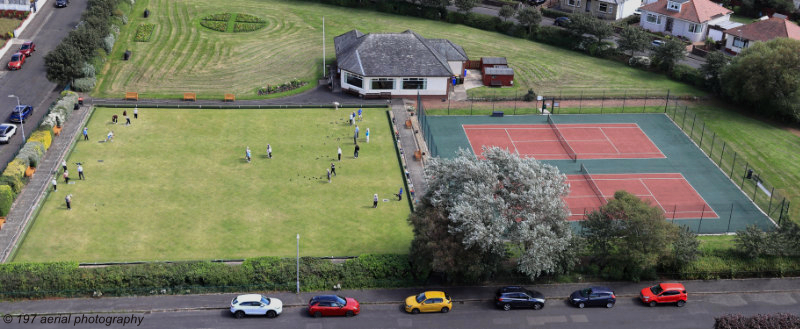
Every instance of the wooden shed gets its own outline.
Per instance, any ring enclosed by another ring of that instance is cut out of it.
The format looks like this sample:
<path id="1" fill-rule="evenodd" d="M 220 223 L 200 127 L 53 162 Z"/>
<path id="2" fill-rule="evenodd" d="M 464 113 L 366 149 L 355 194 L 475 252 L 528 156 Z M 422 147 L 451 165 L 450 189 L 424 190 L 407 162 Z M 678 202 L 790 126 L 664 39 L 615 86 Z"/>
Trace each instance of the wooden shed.
<path id="1" fill-rule="evenodd" d="M 487 68 L 499 66 L 508 66 L 507 59 L 504 57 L 482 57 L 481 60 L 481 67 L 483 71 Z"/>
<path id="2" fill-rule="evenodd" d="M 507 86 L 513 86 L 514 72 L 513 68 L 505 66 L 496 66 L 496 67 L 483 68 L 483 84 L 486 86 L 498 87 Z"/>

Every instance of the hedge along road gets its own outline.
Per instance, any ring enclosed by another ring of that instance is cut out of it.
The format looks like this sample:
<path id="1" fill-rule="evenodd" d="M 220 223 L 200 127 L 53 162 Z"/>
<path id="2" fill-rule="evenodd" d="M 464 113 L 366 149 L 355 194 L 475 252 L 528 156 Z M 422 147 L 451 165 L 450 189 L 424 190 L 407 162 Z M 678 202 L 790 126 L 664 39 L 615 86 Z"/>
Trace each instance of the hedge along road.
<path id="1" fill-rule="evenodd" d="M 331 63 L 335 57 L 333 38 L 354 28 L 364 32 L 401 32 L 411 29 L 427 38 L 444 38 L 462 46 L 470 58 L 477 59 L 483 56 L 506 56 L 516 73 L 514 88 L 490 89 L 479 88 L 471 93 L 504 96 L 513 96 L 517 91 L 521 94 L 532 88 L 540 94 L 591 92 L 616 91 L 621 95 L 627 90 L 664 92 L 671 89 L 673 95 L 701 95 L 701 91 L 687 85 L 669 80 L 666 76 L 630 68 L 621 63 L 592 57 L 577 52 L 459 25 L 373 11 L 325 5 L 312 2 L 269 0 L 264 1 L 240 0 L 221 2 L 208 0 L 186 1 L 149 0 L 136 2 L 134 13 L 140 13 L 146 8 L 150 8 L 150 18 L 132 13 L 130 22 L 123 29 L 111 58 L 107 61 L 94 96 L 101 98 L 122 98 L 125 92 L 140 92 L 140 98 L 180 98 L 184 92 L 196 92 L 200 98 L 221 99 L 224 93 L 234 93 L 238 99 L 255 98 L 257 87 L 287 83 L 295 78 L 313 82 L 322 74 L 322 16 L 326 17 L 326 62 Z M 239 33 L 221 33 L 199 26 L 200 19 L 209 15 L 227 12 L 252 14 L 266 21 L 266 27 L 255 32 Z M 157 25 L 149 42 L 133 42 L 136 26 L 144 23 Z M 133 54 L 130 60 L 122 61 L 122 53 L 129 48 Z"/>
<path id="2" fill-rule="evenodd" d="M 45 115 L 50 104 L 58 98 L 60 90 L 55 84 L 47 80 L 44 64 L 44 58 L 47 53 L 56 47 L 72 28 L 78 23 L 80 15 L 86 9 L 86 1 L 72 1 L 69 7 L 63 8 L 54 8 L 51 1 L 40 8 L 35 16 L 18 38 L 9 40 L 12 44 L 0 62 L 3 67 L 0 71 L 0 122 L 6 122 L 13 109 L 17 104 L 17 99 L 6 96 L 12 94 L 18 96 L 20 103 L 34 106 L 34 113 L 27 119 L 24 127 L 26 138 L 36 129 L 41 119 Z M 23 41 L 34 41 L 36 45 L 36 50 L 33 55 L 27 59 L 22 69 L 15 71 L 8 71 L 5 66 L 13 53 L 17 51 Z M 18 127 L 16 134 L 7 145 L 0 146 L 0 162 L 3 168 L 13 159 L 23 142 L 21 129 L 17 123 Z"/>

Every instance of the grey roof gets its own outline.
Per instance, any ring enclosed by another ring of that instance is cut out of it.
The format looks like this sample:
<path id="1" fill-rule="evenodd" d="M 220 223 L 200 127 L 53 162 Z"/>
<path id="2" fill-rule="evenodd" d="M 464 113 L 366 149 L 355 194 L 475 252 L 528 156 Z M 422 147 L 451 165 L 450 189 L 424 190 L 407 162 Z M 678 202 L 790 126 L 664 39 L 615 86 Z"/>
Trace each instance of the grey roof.
<path id="1" fill-rule="evenodd" d="M 434 49 L 444 56 L 448 61 L 467 61 L 468 58 L 465 52 L 461 46 L 457 45 L 446 39 L 427 39 Z"/>
<path id="2" fill-rule="evenodd" d="M 440 42 L 431 42 L 413 31 L 408 30 L 402 33 L 364 34 L 357 30 L 353 30 L 334 38 L 338 67 L 343 70 L 349 71 L 364 76 L 424 77 L 449 77 L 454 75 L 447 62 L 447 56 L 438 52 L 437 48 L 443 49 L 448 55 L 455 56 L 459 54 L 466 56 L 462 48 L 455 45 L 447 46 Z"/>
<path id="3" fill-rule="evenodd" d="M 513 68 L 507 67 L 490 67 L 485 69 L 485 74 L 490 75 L 514 75 L 514 71 Z"/>
<path id="4" fill-rule="evenodd" d="M 506 65 L 507 61 L 505 57 L 482 57 L 482 59 L 481 60 L 483 64 L 502 65 Z"/>

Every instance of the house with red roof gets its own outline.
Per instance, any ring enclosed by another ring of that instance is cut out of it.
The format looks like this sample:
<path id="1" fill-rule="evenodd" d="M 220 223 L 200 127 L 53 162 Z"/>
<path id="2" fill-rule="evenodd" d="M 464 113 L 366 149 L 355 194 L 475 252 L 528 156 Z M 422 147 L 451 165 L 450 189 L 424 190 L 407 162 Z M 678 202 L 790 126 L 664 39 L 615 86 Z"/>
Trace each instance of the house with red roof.
<path id="1" fill-rule="evenodd" d="M 726 30 L 725 31 L 727 38 L 725 46 L 725 50 L 733 54 L 737 54 L 749 46 L 754 42 L 767 41 L 777 38 L 790 38 L 800 40 L 800 26 L 780 16 L 776 15 L 774 17 L 760 20 L 756 22 Z"/>
<path id="2" fill-rule="evenodd" d="M 708 36 L 709 25 L 717 25 L 729 20 L 732 11 L 720 5 L 709 0 L 659 0 L 641 7 L 641 27 L 653 32 L 659 32 L 684 37 L 692 42 L 704 41 Z"/>

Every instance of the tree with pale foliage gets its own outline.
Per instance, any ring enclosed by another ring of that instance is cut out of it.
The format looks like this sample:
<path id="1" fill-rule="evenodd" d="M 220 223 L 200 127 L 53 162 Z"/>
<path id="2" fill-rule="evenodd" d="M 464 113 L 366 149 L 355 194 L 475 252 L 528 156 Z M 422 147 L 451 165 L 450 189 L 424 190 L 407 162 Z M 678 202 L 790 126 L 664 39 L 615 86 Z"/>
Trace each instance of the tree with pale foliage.
<path id="1" fill-rule="evenodd" d="M 533 32 L 538 27 L 542 20 L 543 15 L 538 7 L 526 6 L 518 12 L 516 17 L 518 21 L 521 25 L 526 27 L 529 34 Z"/>
<path id="2" fill-rule="evenodd" d="M 511 17 L 515 15 L 516 11 L 512 6 L 508 5 L 504 5 L 498 10 L 498 15 L 506 21 Z"/>
<path id="3" fill-rule="evenodd" d="M 468 14 L 473 8 L 477 6 L 478 2 L 478 0 L 454 0 L 454 3 L 460 13 Z"/>
<path id="4" fill-rule="evenodd" d="M 462 149 L 455 159 L 435 159 L 426 168 L 429 186 L 421 204 L 409 219 L 415 231 L 411 249 L 412 260 L 420 268 L 446 274 L 450 281 L 472 281 L 490 277 L 496 270 L 498 265 L 512 254 L 518 255 L 517 269 L 533 279 L 543 273 L 556 272 L 571 261 L 563 258 L 572 238 L 570 225 L 566 222 L 567 214 L 564 199 L 569 190 L 565 177 L 556 167 L 541 163 L 533 159 L 525 159 L 500 148 L 483 148 L 483 160 Z"/>
<path id="5" fill-rule="evenodd" d="M 635 52 L 639 51 L 640 52 L 645 50 L 650 44 L 650 40 L 646 32 L 639 27 L 628 25 L 627 24 L 619 34 L 619 38 L 617 41 L 619 51 L 630 51 L 630 56 L 634 56 Z"/>

